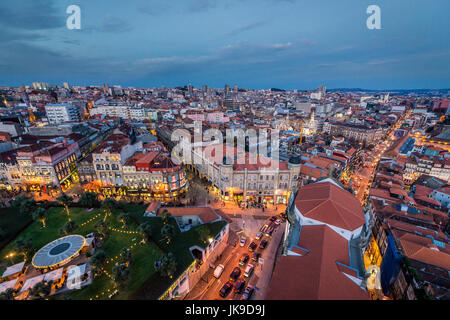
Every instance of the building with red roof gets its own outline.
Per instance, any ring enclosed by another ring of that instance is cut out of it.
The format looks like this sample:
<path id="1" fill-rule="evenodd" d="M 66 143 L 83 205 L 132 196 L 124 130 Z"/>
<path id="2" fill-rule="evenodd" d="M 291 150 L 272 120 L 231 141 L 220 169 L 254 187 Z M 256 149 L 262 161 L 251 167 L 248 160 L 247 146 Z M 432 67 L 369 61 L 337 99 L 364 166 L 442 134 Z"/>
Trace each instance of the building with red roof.
<path id="1" fill-rule="evenodd" d="M 276 262 L 274 272 L 265 299 L 270 300 L 288 299 L 293 300 L 362 300 L 369 299 L 369 295 L 364 286 L 364 272 L 361 249 L 367 245 L 370 234 L 369 229 L 369 216 L 366 216 L 358 200 L 352 194 L 330 179 L 317 182 L 301 187 L 289 208 L 292 224 L 287 221 L 284 248 L 285 253 Z"/>

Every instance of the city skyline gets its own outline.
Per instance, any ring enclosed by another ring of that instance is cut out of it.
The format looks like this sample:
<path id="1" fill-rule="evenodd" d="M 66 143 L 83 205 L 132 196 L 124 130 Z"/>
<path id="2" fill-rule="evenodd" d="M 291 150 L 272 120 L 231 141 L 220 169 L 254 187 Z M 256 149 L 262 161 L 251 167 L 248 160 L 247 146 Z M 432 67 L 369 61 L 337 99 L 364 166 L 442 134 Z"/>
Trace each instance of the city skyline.
<path id="1" fill-rule="evenodd" d="M 197 88 L 204 84 L 221 89 L 226 83 L 250 89 L 267 89 L 271 88 L 309 90 L 323 84 L 330 88 L 361 88 L 369 90 L 436 89 L 448 88 L 450 81 L 448 21 L 445 16 L 449 3 L 441 1 L 413 5 L 406 1 L 391 3 L 384 1 L 352 1 L 337 4 L 329 1 L 313 4 L 297 0 L 279 2 L 271 0 L 256 3 L 252 0 L 238 2 L 233 0 L 217 3 L 205 0 L 194 0 L 178 2 L 158 1 L 139 1 L 112 5 L 102 1 L 92 3 L 65 0 L 37 3 L 4 1 L 0 6 L 0 37 L 3 41 L 3 49 L 0 53 L 0 85 L 5 86 L 38 81 L 60 84 L 64 82 L 81 85 L 109 83 L 137 87 L 183 86 L 190 83 Z M 73 3 L 81 7 L 81 30 L 67 30 L 66 25 L 66 8 Z M 376 3 L 381 9 L 381 30 L 369 30 L 366 26 L 366 7 Z"/>

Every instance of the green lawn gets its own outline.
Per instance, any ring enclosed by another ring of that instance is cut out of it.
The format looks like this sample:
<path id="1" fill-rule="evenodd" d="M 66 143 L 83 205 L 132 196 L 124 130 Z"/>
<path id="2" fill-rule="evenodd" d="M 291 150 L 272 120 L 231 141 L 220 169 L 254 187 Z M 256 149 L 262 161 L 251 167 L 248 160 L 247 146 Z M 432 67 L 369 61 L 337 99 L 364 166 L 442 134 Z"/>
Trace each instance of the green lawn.
<path id="1" fill-rule="evenodd" d="M 4 232 L 4 236 L 0 238 L 0 247 L 4 245 L 6 241 L 32 220 L 30 213 L 21 214 L 18 209 L 10 208 L 0 208 L 0 227 Z"/>
<path id="2" fill-rule="evenodd" d="M 199 240 L 197 227 L 182 233 L 176 227 L 177 233 L 173 241 L 168 245 L 162 241 L 160 232 L 163 220 L 159 217 L 143 217 L 145 206 L 134 204 L 122 205 L 124 211 L 130 214 L 132 217 L 124 230 L 121 222 L 117 218 L 123 210 L 117 209 L 107 219 L 110 229 L 101 249 L 107 254 L 108 260 L 113 259 L 105 265 L 105 270 L 110 273 L 122 248 L 132 248 L 131 277 L 126 289 L 117 294 L 114 299 L 146 298 L 151 299 L 157 299 L 169 286 L 194 260 L 188 248 L 196 245 L 204 248 L 207 243 Z M 63 208 L 59 207 L 49 208 L 46 228 L 42 228 L 41 222 L 34 222 L 18 235 L 16 239 L 32 239 L 33 247 L 37 250 L 46 244 L 60 237 L 59 229 L 69 220 Z M 115 286 L 112 280 L 107 275 L 103 274 L 95 278 L 92 284 L 81 289 L 58 296 L 53 298 L 60 299 L 67 297 L 74 300 L 99 299 L 108 299 L 108 295 L 114 290 Z M 85 208 L 78 208 L 72 207 L 70 211 L 71 219 L 76 222 L 78 228 L 72 233 L 84 236 L 95 231 L 94 225 L 104 218 L 104 211 L 100 209 L 95 209 L 89 213 Z M 174 278 L 163 278 L 154 270 L 154 262 L 160 258 L 165 252 L 173 252 L 177 260 L 177 269 Z M 153 237 L 156 243 L 138 244 L 143 239 L 140 234 L 129 234 L 122 231 L 136 231 L 139 224 L 145 221 L 150 221 L 153 226 Z M 227 224 L 224 220 L 206 225 L 212 238 Z M 0 252 L 0 258 L 14 250 L 14 240 Z M 4 262 L 0 267 L 0 273 L 7 269 Z M 14 262 L 19 262 L 24 259 L 17 255 Z M 175 219 L 171 219 L 170 223 L 177 226 Z"/>
<path id="3" fill-rule="evenodd" d="M 197 232 L 199 225 L 185 232 L 178 231 L 173 241 L 168 245 L 161 241 L 161 234 L 155 231 L 153 237 L 166 252 L 171 252 L 175 255 L 177 262 L 177 268 L 173 278 L 163 278 L 156 274 L 149 278 L 139 291 L 136 292 L 132 297 L 136 299 L 158 299 L 164 292 L 186 269 L 194 260 L 189 248 L 196 245 L 204 249 L 208 243 L 200 240 Z M 206 224 L 210 232 L 211 237 L 215 237 L 223 228 L 228 223 L 225 221 L 220 221 L 209 224 Z M 144 219 L 149 219 L 156 230 L 160 230 L 162 226 L 162 220 L 158 217 L 148 217 Z M 175 219 L 172 219 L 170 223 L 176 225 L 177 225 Z"/>

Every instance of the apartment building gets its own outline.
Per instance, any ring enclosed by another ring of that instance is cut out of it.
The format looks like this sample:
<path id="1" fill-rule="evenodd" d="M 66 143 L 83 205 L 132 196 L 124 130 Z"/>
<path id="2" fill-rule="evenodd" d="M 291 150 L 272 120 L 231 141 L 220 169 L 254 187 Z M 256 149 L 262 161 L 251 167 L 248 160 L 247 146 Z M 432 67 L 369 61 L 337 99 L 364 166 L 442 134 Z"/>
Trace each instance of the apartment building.
<path id="1" fill-rule="evenodd" d="M 65 122 L 76 122 L 80 121 L 80 112 L 79 108 L 73 105 L 67 104 L 46 104 L 45 109 L 48 121 L 51 124 L 57 124 Z"/>

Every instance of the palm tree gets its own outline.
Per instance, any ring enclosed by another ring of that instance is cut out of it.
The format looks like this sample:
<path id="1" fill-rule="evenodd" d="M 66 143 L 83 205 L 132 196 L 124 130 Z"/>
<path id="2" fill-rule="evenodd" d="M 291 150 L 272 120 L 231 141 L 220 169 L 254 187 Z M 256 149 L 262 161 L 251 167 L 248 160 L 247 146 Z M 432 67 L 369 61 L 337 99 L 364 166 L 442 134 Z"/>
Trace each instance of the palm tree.
<path id="1" fill-rule="evenodd" d="M 153 230 L 152 226 L 149 222 L 145 222 L 138 226 L 139 233 L 140 232 L 141 232 L 145 240 L 145 242 L 150 242 L 151 240 Z"/>
<path id="2" fill-rule="evenodd" d="M 45 228 L 46 226 L 46 222 L 48 215 L 47 211 L 43 208 L 42 207 L 38 207 L 35 211 L 32 212 L 32 216 L 35 221 L 39 221 L 42 223 L 42 227 Z"/>
<path id="3" fill-rule="evenodd" d="M 126 224 L 127 223 L 130 216 L 128 213 L 123 213 L 121 214 L 117 217 L 118 221 L 122 223 L 123 224 L 123 228 L 125 228 Z"/>
<path id="4" fill-rule="evenodd" d="M 162 216 L 162 220 L 163 224 L 164 225 L 168 223 L 169 223 L 171 217 L 172 217 L 170 213 L 169 213 L 167 209 L 164 209 L 161 216 Z"/>
<path id="5" fill-rule="evenodd" d="M 60 204 L 64 206 L 66 214 L 67 214 L 69 221 L 71 220 L 70 215 L 69 206 L 73 200 L 73 196 L 72 198 L 64 193 L 59 197 L 58 196 L 57 200 Z"/>
<path id="6" fill-rule="evenodd" d="M 31 239 L 20 239 L 16 241 L 15 246 L 16 250 L 15 251 L 24 256 L 25 261 L 29 261 L 31 258 L 34 252 L 34 249 L 33 244 Z"/>
<path id="7" fill-rule="evenodd" d="M 121 259 L 121 262 L 126 264 L 127 268 L 131 262 L 132 258 L 132 253 L 130 249 L 124 248 L 121 251 L 120 255 Z"/>
<path id="8" fill-rule="evenodd" d="M 90 265 L 93 267 L 94 273 L 98 274 L 101 267 L 105 264 L 107 257 L 106 253 L 102 250 L 98 250 L 90 259 Z"/>
<path id="9" fill-rule="evenodd" d="M 156 267 L 156 270 L 160 272 L 161 276 L 165 277 L 169 277 L 172 278 L 174 273 L 175 273 L 177 266 L 177 264 L 175 256 L 170 252 L 168 254 L 161 257 L 160 262 Z"/>
<path id="10" fill-rule="evenodd" d="M 109 227 L 107 222 L 103 221 L 101 221 L 95 225 L 95 228 L 100 235 L 102 235 L 102 237 L 105 237 L 107 235 L 108 229 Z"/>
<path id="11" fill-rule="evenodd" d="M 170 224 L 165 224 L 167 225 L 163 225 L 163 226 L 161 229 L 162 240 L 164 240 L 165 241 L 167 245 L 169 245 L 175 235 L 175 228 L 174 226 Z"/>
<path id="12" fill-rule="evenodd" d="M 18 209 L 21 214 L 25 214 L 30 213 L 34 211 L 37 205 L 37 204 L 35 200 L 24 195 L 22 195 L 17 197 L 12 201 L 11 206 L 14 208 Z"/>
<path id="13" fill-rule="evenodd" d="M 71 234 L 77 227 L 76 223 L 73 221 L 68 221 L 62 226 L 60 230 L 59 229 L 60 234 L 65 235 Z"/>
<path id="14" fill-rule="evenodd" d="M 98 197 L 97 193 L 93 192 L 86 192 L 82 194 L 78 202 L 81 205 L 85 207 L 91 208 L 96 207 L 99 205 Z"/>
<path id="15" fill-rule="evenodd" d="M 112 270 L 112 273 L 114 281 L 118 286 L 119 288 L 123 289 L 125 288 L 127 283 L 130 278 L 130 270 L 125 264 L 121 264 L 119 265 L 115 265 Z"/>
<path id="16" fill-rule="evenodd" d="M 105 219 L 104 219 L 106 222 L 106 218 L 112 214 L 112 210 L 118 207 L 118 205 L 117 201 L 112 198 L 107 198 L 102 201 L 101 206 L 105 211 L 106 213 Z"/>

